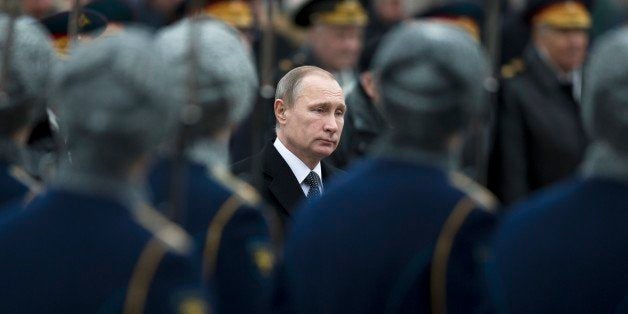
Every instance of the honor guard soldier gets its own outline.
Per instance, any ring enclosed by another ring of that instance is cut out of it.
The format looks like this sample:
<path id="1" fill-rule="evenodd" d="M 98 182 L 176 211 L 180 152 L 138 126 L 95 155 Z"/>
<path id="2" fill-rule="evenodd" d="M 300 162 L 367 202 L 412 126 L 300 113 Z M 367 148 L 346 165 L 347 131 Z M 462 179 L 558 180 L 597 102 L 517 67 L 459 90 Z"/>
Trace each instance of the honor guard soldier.
<path id="1" fill-rule="evenodd" d="M 628 201 L 628 94 L 627 76 L 628 70 L 628 29 L 621 28 L 598 40 L 587 66 L 582 114 L 585 128 L 591 140 L 579 175 L 545 190 L 525 201 L 516 205 L 500 227 L 495 240 L 494 261 L 489 268 L 490 287 L 499 310 L 503 313 L 628 313 L 628 273 L 625 268 L 628 263 L 627 236 L 628 213 L 625 208 Z"/>
<path id="2" fill-rule="evenodd" d="M 169 88 L 178 98 L 177 105 L 183 111 L 190 94 L 189 77 L 193 74 L 197 88 L 197 114 L 192 125 L 182 135 L 186 143 L 183 153 L 183 181 L 176 183 L 183 186 L 182 226 L 192 235 L 199 255 L 197 261 L 202 267 L 204 281 L 209 287 L 212 304 L 218 313 L 263 313 L 270 308 L 270 281 L 274 266 L 275 253 L 271 243 L 271 230 L 278 225 L 271 217 L 266 217 L 261 208 L 261 200 L 253 188 L 233 177 L 228 171 L 228 141 L 231 130 L 250 112 L 257 87 L 255 68 L 250 55 L 236 30 L 218 21 L 206 19 L 197 22 L 183 21 L 163 30 L 158 37 L 158 45 L 165 50 L 169 70 L 178 76 L 177 83 Z M 154 202 L 160 207 L 169 200 L 173 180 L 178 174 L 173 172 L 173 160 L 160 161 L 154 168 L 150 177 Z M 191 23 L 197 23 L 196 52 L 196 70 L 190 73 L 189 46 Z"/>
<path id="3" fill-rule="evenodd" d="M 7 66 L 6 76 L 1 79 L 3 83 L 0 98 L 0 216 L 5 210 L 20 208 L 35 193 L 39 190 L 39 183 L 29 175 L 25 168 L 30 164 L 26 146 L 26 141 L 34 121 L 44 113 L 45 93 L 48 87 L 50 72 L 55 60 L 51 44 L 44 29 L 32 18 L 20 17 L 15 20 L 13 28 L 13 41 L 9 45 L 6 41 L 6 35 L 2 36 L 2 50 L 0 50 L 1 60 L 8 60 L 10 64 L 0 64 L 0 68 Z M 0 15 L 0 33 L 7 34 L 9 28 L 10 18 L 5 15 Z M 11 52 L 8 59 L 4 57 L 8 48 Z"/>
<path id="4" fill-rule="evenodd" d="M 534 0 L 529 2 L 526 15 L 532 34 L 531 40 L 522 58 L 514 60 L 502 68 L 502 91 L 496 114 L 495 142 L 489 167 L 489 186 L 504 203 L 511 203 L 526 196 L 531 192 L 572 175 L 581 161 L 588 141 L 581 124 L 580 113 L 581 68 L 586 56 L 589 38 L 587 33 L 592 23 L 587 5 L 581 1 L 549 0 Z"/>
<path id="5" fill-rule="evenodd" d="M 100 40 L 73 50 L 72 56 L 55 72 L 52 100 L 60 104 L 60 129 L 66 139 L 68 153 L 49 188 L 21 212 L 0 225 L 0 313 L 203 313 L 207 308 L 199 271 L 191 258 L 191 244 L 185 232 L 143 204 L 143 180 L 150 152 L 170 134 L 176 106 L 167 92 L 172 83 L 168 70 L 149 36 L 142 32 L 129 30 L 122 35 Z"/>
<path id="6" fill-rule="evenodd" d="M 415 22 L 406 24 L 392 31 L 384 40 L 375 58 L 376 82 L 384 114 L 393 127 L 383 137 L 372 157 L 357 165 L 346 175 L 330 186 L 323 197 L 302 209 L 297 216 L 286 245 L 285 265 L 279 275 L 285 279 L 285 291 L 280 290 L 279 295 L 286 295 L 287 308 L 297 313 L 470 313 L 483 310 L 485 305 L 481 266 L 485 257 L 485 242 L 494 222 L 495 201 L 492 195 L 469 179 L 456 172 L 453 164 L 461 145 L 461 138 L 473 116 L 486 109 L 486 94 L 482 82 L 489 74 L 487 60 L 480 46 L 469 36 L 457 27 L 436 22 Z"/>

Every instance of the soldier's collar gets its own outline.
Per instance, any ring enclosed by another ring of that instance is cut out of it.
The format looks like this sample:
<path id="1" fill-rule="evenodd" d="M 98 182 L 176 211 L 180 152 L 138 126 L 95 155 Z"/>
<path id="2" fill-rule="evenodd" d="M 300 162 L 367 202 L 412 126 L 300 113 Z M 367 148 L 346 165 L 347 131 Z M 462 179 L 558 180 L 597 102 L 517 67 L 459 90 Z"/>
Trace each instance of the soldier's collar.
<path id="1" fill-rule="evenodd" d="M 148 198 L 145 188 L 141 183 L 114 177 L 109 177 L 100 173 L 90 173 L 89 171 L 79 170 L 67 161 L 64 161 L 60 166 L 56 175 L 51 183 L 51 187 L 58 188 L 83 194 L 112 199 L 119 202 L 123 205 L 130 209 L 134 208 L 136 204 L 145 203 Z"/>

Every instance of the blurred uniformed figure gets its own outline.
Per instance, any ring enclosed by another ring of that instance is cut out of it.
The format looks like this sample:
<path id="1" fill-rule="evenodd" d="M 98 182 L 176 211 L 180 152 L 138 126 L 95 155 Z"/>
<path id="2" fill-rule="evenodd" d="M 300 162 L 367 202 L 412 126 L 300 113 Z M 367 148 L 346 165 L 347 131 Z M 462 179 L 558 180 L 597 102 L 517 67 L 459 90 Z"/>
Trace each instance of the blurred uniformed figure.
<path id="1" fill-rule="evenodd" d="M 628 29 L 624 28 L 611 33 L 598 41 L 587 67 L 583 106 L 583 122 L 592 142 L 588 149 L 578 176 L 548 189 L 517 205 L 501 226 L 497 235 L 492 266 L 489 272 L 492 293 L 502 313 L 628 313 L 628 274 L 625 270 L 628 263 L 627 239 L 628 169 L 628 76 Z"/>
<path id="2" fill-rule="evenodd" d="M 54 63 L 54 54 L 51 43 L 42 27 L 38 26 L 33 18 L 19 17 L 14 24 L 13 41 L 10 54 L 7 75 L 4 79 L 3 93 L 0 97 L 0 208 L 7 206 L 12 208 L 19 207 L 32 196 L 30 192 L 37 192 L 39 185 L 28 173 L 26 169 L 30 163 L 26 148 L 26 142 L 34 120 L 43 114 L 46 93 L 50 77 L 50 71 Z M 6 36 L 8 32 L 9 16 L 0 15 L 0 32 L 2 36 L 2 48 L 0 55 L 3 59 L 6 50 Z M 0 69 L 5 65 L 0 63 Z"/>
<path id="3" fill-rule="evenodd" d="M 303 48 L 292 59 L 293 65 L 284 72 L 302 65 L 314 65 L 324 69 L 334 74 L 344 90 L 355 83 L 355 70 L 363 45 L 363 35 L 364 29 L 368 22 L 368 14 L 358 0 L 306 0 L 294 11 L 293 20 L 296 25 L 307 28 L 307 36 Z"/>
<path id="4" fill-rule="evenodd" d="M 285 295 L 288 308 L 298 313 L 469 313 L 484 310 L 485 301 L 482 295 L 481 265 L 484 258 L 484 242 L 494 222 L 494 198 L 471 180 L 455 172 L 453 163 L 460 148 L 461 138 L 471 118 L 486 108 L 483 81 L 489 74 L 487 60 L 479 45 L 458 28 L 435 22 L 413 22 L 393 30 L 384 40 L 375 58 L 376 80 L 383 110 L 393 127 L 381 140 L 372 158 L 366 160 L 330 187 L 321 199 L 302 209 L 297 216 L 286 245 L 285 264 L 280 273 L 285 281 Z"/>
<path id="5" fill-rule="evenodd" d="M 197 45 L 198 66 L 194 74 L 198 83 L 198 100 L 199 110 L 196 122 L 183 135 L 187 144 L 184 153 L 184 181 L 180 183 L 185 187 L 182 225 L 193 236 L 199 255 L 197 260 L 203 269 L 203 278 L 210 290 L 212 303 L 218 313 L 262 313 L 269 309 L 270 278 L 274 268 L 275 251 L 271 245 L 271 227 L 277 225 L 261 211 L 261 200 L 253 188 L 228 174 L 228 140 L 232 128 L 245 117 L 251 109 L 257 87 L 255 68 L 250 55 L 235 29 L 215 20 L 201 20 L 196 26 L 198 30 Z M 190 20 L 185 20 L 161 31 L 157 44 L 165 51 L 169 70 L 177 76 L 178 80 L 169 90 L 178 97 L 177 105 L 183 110 L 190 93 L 189 83 L 190 71 L 189 48 Z M 172 179 L 172 159 L 166 159 L 155 165 L 150 177 L 154 202 L 160 206 L 169 201 Z"/>
<path id="6" fill-rule="evenodd" d="M 67 140 L 68 155 L 48 189 L 20 213 L 0 226 L 0 313 L 203 313 L 207 308 L 199 272 L 191 258 L 191 244 L 186 233 L 145 205 L 142 190 L 149 153 L 170 134 L 176 106 L 167 92 L 172 83 L 165 63 L 159 56 L 151 39 L 143 33 L 129 31 L 125 34 L 78 47 L 69 59 L 55 72 L 52 100 L 64 104 L 60 108 L 61 131 Z"/>
<path id="7" fill-rule="evenodd" d="M 534 0 L 529 3 L 526 13 L 533 37 L 522 58 L 513 60 L 502 68 L 503 78 L 501 96 L 497 109 L 494 149 L 490 167 L 489 186 L 503 202 L 509 203 L 526 196 L 533 191 L 571 175 L 582 159 L 587 142 L 580 119 L 581 69 L 586 56 L 588 44 L 588 32 L 592 21 L 586 4 L 578 1 L 550 0 Z"/>

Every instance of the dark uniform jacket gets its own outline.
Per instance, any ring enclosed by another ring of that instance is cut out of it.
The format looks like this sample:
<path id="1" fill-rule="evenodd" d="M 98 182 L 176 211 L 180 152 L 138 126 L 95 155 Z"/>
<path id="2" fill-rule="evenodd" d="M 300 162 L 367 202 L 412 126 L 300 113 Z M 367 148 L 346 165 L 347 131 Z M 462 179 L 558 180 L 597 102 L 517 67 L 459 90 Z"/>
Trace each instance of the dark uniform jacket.
<path id="1" fill-rule="evenodd" d="M 380 157 L 376 159 L 366 159 L 329 187 L 323 197 L 302 208 L 298 213 L 286 245 L 284 266 L 281 273 L 285 282 L 282 286 L 288 312 L 303 313 L 472 313 L 484 310 L 481 264 L 485 255 L 484 242 L 494 223 L 493 197 L 466 177 L 459 174 L 449 174 L 432 166 Z"/>
<path id="2" fill-rule="evenodd" d="M 573 98 L 571 87 L 562 87 L 556 75 L 542 59 L 534 48 L 528 47 L 519 68 L 520 72 L 513 77 L 504 81 L 502 99 L 497 108 L 497 127 L 495 135 L 495 145 L 491 162 L 491 174 L 489 186 L 503 202 L 509 203 L 526 196 L 533 191 L 564 178 L 574 171 L 582 159 L 587 142 L 581 122 L 579 106 Z"/>
<path id="3" fill-rule="evenodd" d="M 569 181 L 547 190 L 527 201 L 516 205 L 500 227 L 495 240 L 494 261 L 489 268 L 490 287 L 497 303 L 503 313 L 628 313 L 628 251 L 626 247 L 628 216 L 628 182 L 615 179 L 589 178 Z"/>
<path id="4" fill-rule="evenodd" d="M 186 166 L 185 203 L 183 226 L 193 236 L 198 254 L 198 264 L 202 265 L 204 282 L 209 286 L 212 303 L 217 313 L 265 313 L 269 307 L 270 276 L 274 266 L 274 252 L 271 247 L 269 225 L 259 206 L 260 198 L 253 188 L 225 173 L 211 172 L 204 165 L 188 162 Z M 150 176 L 150 183 L 154 203 L 161 208 L 169 199 L 172 163 L 167 161 L 161 161 L 154 168 Z"/>
<path id="5" fill-rule="evenodd" d="M 130 208 L 117 198 L 72 192 L 64 189 L 53 189 L 40 196 L 18 214 L 0 224 L 0 313 L 190 313 L 191 309 L 207 310 L 199 273 L 192 263 L 189 242 L 185 233 L 152 210 L 144 207 Z"/>
<path id="6" fill-rule="evenodd" d="M 270 141 L 261 152 L 233 165 L 232 168 L 233 173 L 245 180 L 251 182 L 267 203 L 275 209 L 284 226 L 289 223 L 297 206 L 306 197 L 302 189 L 294 174 L 286 162 Z M 341 171 L 323 161 L 321 163 L 323 185 Z M 261 169 L 250 169 L 254 165 L 261 165 Z M 261 178 L 260 182 L 256 183 L 257 178 Z"/>

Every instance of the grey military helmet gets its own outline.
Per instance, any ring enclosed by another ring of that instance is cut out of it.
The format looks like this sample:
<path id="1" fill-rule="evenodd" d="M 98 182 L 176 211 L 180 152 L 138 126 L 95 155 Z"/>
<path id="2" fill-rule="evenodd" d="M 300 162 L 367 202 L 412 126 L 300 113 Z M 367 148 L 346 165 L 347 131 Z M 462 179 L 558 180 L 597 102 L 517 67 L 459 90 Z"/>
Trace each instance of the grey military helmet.
<path id="1" fill-rule="evenodd" d="M 55 55 L 50 41 L 45 31 L 34 19 L 27 17 L 18 17 L 15 21 L 13 42 L 10 48 L 11 54 L 9 59 L 10 63 L 6 79 L 5 96 L 0 101 L 0 136 L 5 137 L 27 125 L 44 112 L 44 102 L 49 84 L 51 70 L 55 61 Z M 6 40 L 10 18 L 6 15 L 0 15 L 0 39 L 2 47 L 0 51 L 0 61 L 4 58 L 6 51 Z M 0 62 L 0 68 L 4 65 Z"/>
<path id="2" fill-rule="evenodd" d="M 490 73 L 486 57 L 480 46 L 466 33 L 457 27 L 438 22 L 411 22 L 400 25 L 384 38 L 376 55 L 374 66 L 378 87 L 381 97 L 381 106 L 392 127 L 393 134 L 422 149 L 433 151 L 444 151 L 447 139 L 453 134 L 466 128 L 471 118 L 487 110 L 486 95 L 484 83 Z"/>
<path id="3" fill-rule="evenodd" d="M 60 132 L 66 140 L 72 159 L 80 163 L 95 165 L 100 162 L 101 166 L 115 168 L 115 163 L 124 163 L 154 148 L 172 135 L 177 107 L 167 90 L 173 83 L 170 73 L 150 34 L 136 29 L 128 29 L 119 35 L 100 39 L 76 47 L 69 59 L 61 63 L 55 73 L 53 84 L 53 100 L 58 107 Z"/>
<path id="4" fill-rule="evenodd" d="M 198 100 L 201 111 L 193 127 L 191 137 L 206 137 L 244 119 L 251 109 L 257 85 L 257 78 L 255 68 L 250 54 L 236 30 L 219 21 L 204 19 L 197 22 L 195 40 L 198 69 L 194 71 L 198 85 Z M 162 31 L 158 36 L 157 43 L 169 64 L 169 69 L 177 78 L 177 83 L 169 88 L 177 97 L 179 107 L 183 107 L 189 99 L 190 64 L 190 20 L 184 20 Z"/>
<path id="5" fill-rule="evenodd" d="M 604 142 L 628 157 L 628 143 L 626 139 L 628 135 L 628 61 L 625 57 L 628 53 L 628 28 L 624 27 L 610 33 L 599 40 L 592 52 L 586 73 L 587 73 L 583 94 L 583 119 L 585 127 L 594 142 Z"/>

